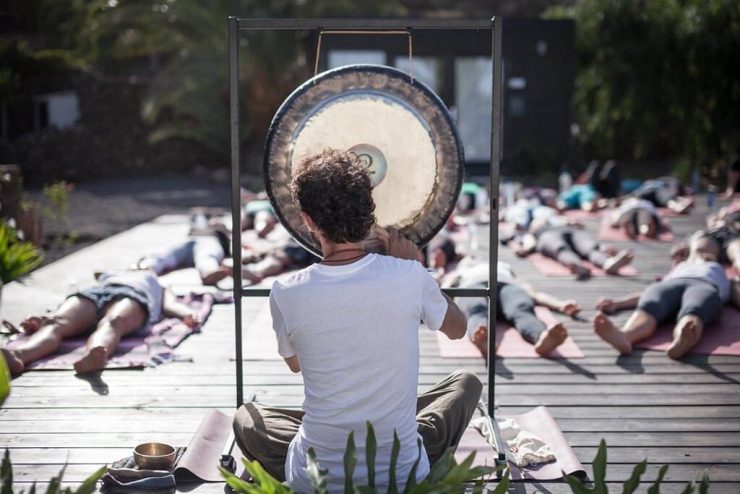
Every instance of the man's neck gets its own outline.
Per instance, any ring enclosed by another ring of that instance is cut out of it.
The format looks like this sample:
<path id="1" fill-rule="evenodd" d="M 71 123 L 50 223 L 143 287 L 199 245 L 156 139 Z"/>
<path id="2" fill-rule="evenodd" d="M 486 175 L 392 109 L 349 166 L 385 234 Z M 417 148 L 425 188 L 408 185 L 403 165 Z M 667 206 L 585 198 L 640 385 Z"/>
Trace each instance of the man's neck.
<path id="1" fill-rule="evenodd" d="M 334 243 L 326 240 L 322 238 L 320 244 L 321 242 L 322 253 L 325 258 L 337 254 L 338 252 L 351 250 L 354 251 L 358 251 L 363 250 L 361 243 Z"/>

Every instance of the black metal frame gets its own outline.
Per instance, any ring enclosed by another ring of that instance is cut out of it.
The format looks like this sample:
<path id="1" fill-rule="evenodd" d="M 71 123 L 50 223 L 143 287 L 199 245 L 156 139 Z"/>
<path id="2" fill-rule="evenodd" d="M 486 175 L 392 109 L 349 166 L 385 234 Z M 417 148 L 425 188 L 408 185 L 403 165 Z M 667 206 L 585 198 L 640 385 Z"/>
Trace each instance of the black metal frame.
<path id="1" fill-rule="evenodd" d="M 494 418 L 495 404 L 495 347 L 496 293 L 498 250 L 498 210 L 502 133 L 502 55 L 501 44 L 502 18 L 496 17 L 489 20 L 435 19 L 242 19 L 229 16 L 228 29 L 231 159 L 231 188 L 233 277 L 234 281 L 237 408 L 243 403 L 242 298 L 269 296 L 270 289 L 243 287 L 241 272 L 241 223 L 239 103 L 239 47 L 238 36 L 240 30 L 321 30 L 328 29 L 385 31 L 390 30 L 473 30 L 490 29 L 492 33 L 493 76 L 490 179 L 489 286 L 485 289 L 444 289 L 448 295 L 462 297 L 488 297 L 488 318 L 489 322 L 487 364 L 488 377 L 487 414 L 498 453 L 497 463 L 505 463 L 504 447 Z"/>

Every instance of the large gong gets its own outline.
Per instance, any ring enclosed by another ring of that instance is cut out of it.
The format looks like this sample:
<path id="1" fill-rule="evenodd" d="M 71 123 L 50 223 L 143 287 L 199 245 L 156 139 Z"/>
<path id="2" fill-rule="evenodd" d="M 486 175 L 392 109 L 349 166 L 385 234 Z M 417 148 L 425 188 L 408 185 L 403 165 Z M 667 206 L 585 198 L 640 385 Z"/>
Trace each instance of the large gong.
<path id="1" fill-rule="evenodd" d="M 331 70 L 318 75 L 297 88 L 285 101 L 276 114 L 269 129 L 264 160 L 264 173 L 266 190 L 276 213 L 283 224 L 304 247 L 320 256 L 320 247 L 310 235 L 300 216 L 298 204 L 293 201 L 289 188 L 292 169 L 304 158 L 328 148 L 353 151 L 368 165 L 373 183 L 377 224 L 382 227 L 395 227 L 420 246 L 428 242 L 442 227 L 453 210 L 462 184 L 464 169 L 463 149 L 450 115 L 439 97 L 430 89 L 404 72 L 387 66 L 369 65 L 352 65 Z"/>

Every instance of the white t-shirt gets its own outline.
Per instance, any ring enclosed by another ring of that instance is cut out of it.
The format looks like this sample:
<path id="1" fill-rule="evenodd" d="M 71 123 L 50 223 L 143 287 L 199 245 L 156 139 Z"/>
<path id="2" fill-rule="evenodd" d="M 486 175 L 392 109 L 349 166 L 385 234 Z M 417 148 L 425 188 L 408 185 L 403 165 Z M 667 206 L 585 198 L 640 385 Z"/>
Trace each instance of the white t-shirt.
<path id="1" fill-rule="evenodd" d="M 691 278 L 704 280 L 714 285 L 718 290 L 721 300 L 726 303 L 730 297 L 730 283 L 728 278 L 722 265 L 716 262 L 708 261 L 704 262 L 700 261 L 691 262 L 687 261 L 683 261 L 673 268 L 669 274 L 664 279 L 681 278 Z"/>
<path id="2" fill-rule="evenodd" d="M 354 431 L 358 460 L 353 479 L 361 485 L 367 480 L 365 453 L 366 420 L 373 424 L 377 440 L 376 485 L 387 485 L 394 429 L 402 445 L 397 466 L 397 479 L 403 483 L 418 456 L 416 410 L 419 362 L 418 326 L 421 319 L 431 330 L 438 330 L 442 325 L 448 305 L 435 281 L 419 263 L 376 254 L 369 255 L 351 264 L 338 266 L 315 264 L 298 272 L 288 280 L 274 282 L 270 297 L 270 304 L 280 355 L 286 358 L 297 354 L 303 376 L 305 394 L 303 423 L 289 447 L 285 470 L 286 478 L 297 492 L 311 492 L 306 473 L 306 453 L 309 448 L 315 449 L 320 466 L 329 470 L 329 492 L 343 491 L 343 456 L 349 431 Z M 417 476 L 421 480 L 430 470 L 423 446 Z"/>

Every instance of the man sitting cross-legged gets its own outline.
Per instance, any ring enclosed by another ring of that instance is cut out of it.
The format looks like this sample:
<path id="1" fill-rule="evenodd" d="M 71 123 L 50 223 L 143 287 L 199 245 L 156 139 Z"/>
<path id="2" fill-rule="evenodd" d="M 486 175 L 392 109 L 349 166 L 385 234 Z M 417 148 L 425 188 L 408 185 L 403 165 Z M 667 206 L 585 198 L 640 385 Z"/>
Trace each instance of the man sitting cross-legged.
<path id="1" fill-rule="evenodd" d="M 445 450 L 458 444 L 479 400 L 482 384 L 471 372 L 457 371 L 417 398 L 419 362 L 419 322 L 456 340 L 466 333 L 466 319 L 455 303 L 445 296 L 419 261 L 419 249 L 392 229 L 383 240 L 386 256 L 363 251 L 360 242 L 368 236 L 375 222 L 371 183 L 365 165 L 352 153 L 329 150 L 306 158 L 294 170 L 291 186 L 307 228 L 320 244 L 325 259 L 296 273 L 286 280 L 274 282 L 269 300 L 280 353 L 292 371 L 303 373 L 305 396 L 302 411 L 280 409 L 249 403 L 239 408 L 234 420 L 236 440 L 246 457 L 258 460 L 272 476 L 289 481 L 296 492 L 312 492 L 306 471 L 308 449 L 313 447 L 321 467 L 329 470 L 329 492 L 340 492 L 343 488 L 343 455 L 349 432 L 354 432 L 358 458 L 363 458 L 367 420 L 373 424 L 377 440 L 376 485 L 388 484 L 394 431 L 401 443 L 395 477 L 404 483 L 418 457 L 417 479 L 422 479 Z M 353 477 L 360 485 L 367 480 L 367 467 L 360 461 Z M 418 440 L 424 441 L 419 451 Z"/>

